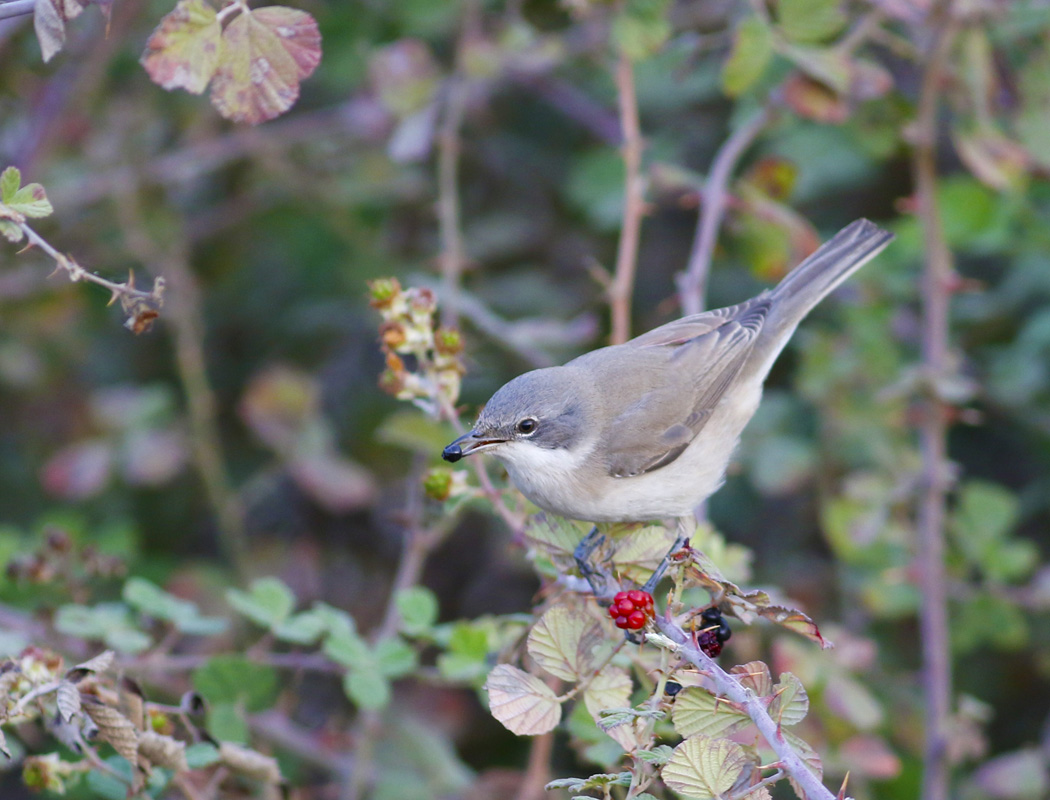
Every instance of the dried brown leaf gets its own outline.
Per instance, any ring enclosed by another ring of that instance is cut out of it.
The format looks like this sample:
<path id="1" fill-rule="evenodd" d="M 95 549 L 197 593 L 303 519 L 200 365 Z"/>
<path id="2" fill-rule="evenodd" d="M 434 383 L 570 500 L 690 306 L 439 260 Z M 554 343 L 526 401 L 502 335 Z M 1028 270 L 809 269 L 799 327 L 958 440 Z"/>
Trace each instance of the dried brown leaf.
<path id="1" fill-rule="evenodd" d="M 186 759 L 185 750 L 185 743 L 152 731 L 147 731 L 139 734 L 138 747 L 138 753 L 152 765 L 183 772 L 189 769 Z"/>
<path id="2" fill-rule="evenodd" d="M 132 764 L 137 764 L 138 740 L 138 733 L 131 721 L 118 710 L 110 706 L 95 702 L 83 704 L 83 710 L 88 714 L 98 727 L 100 738 L 112 745 L 117 752 Z"/>
<path id="3" fill-rule="evenodd" d="M 78 682 L 91 673 L 103 673 L 109 670 L 113 665 L 115 654 L 113 650 L 107 650 L 91 659 L 76 665 L 66 672 L 66 679 L 74 683 Z"/>
<path id="4" fill-rule="evenodd" d="M 68 681 L 62 681 L 59 685 L 56 692 L 56 704 L 60 716 L 63 721 L 69 723 L 81 710 L 81 699 L 80 692 L 74 684 Z"/>
<path id="5" fill-rule="evenodd" d="M 222 742 L 219 746 L 220 761 L 225 766 L 234 771 L 251 778 L 270 784 L 278 784 L 283 780 L 276 760 L 249 748 L 229 742 Z"/>
<path id="6" fill-rule="evenodd" d="M 765 697 L 771 694 L 773 689 L 773 683 L 769 667 L 762 661 L 753 661 L 744 664 L 733 666 L 730 672 L 735 675 L 739 675 L 739 681 L 741 685 L 752 690 L 758 696 Z"/>

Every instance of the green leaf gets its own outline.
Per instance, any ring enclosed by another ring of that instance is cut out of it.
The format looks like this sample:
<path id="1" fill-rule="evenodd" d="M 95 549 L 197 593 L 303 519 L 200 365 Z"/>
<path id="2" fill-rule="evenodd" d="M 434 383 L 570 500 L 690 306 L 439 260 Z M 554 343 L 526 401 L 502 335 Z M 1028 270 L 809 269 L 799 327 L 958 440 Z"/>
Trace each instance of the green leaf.
<path id="1" fill-rule="evenodd" d="M 620 12 L 615 15 L 611 27 L 611 38 L 616 47 L 632 61 L 639 61 L 657 54 L 669 37 L 672 29 L 668 16 L 669 2 L 665 0 L 627 0 Z"/>
<path id="2" fill-rule="evenodd" d="M 327 633 L 331 636 L 347 636 L 356 633 L 356 625 L 352 617 L 345 611 L 322 602 L 315 602 L 312 607 L 312 612 L 323 620 Z"/>
<path id="3" fill-rule="evenodd" d="M 253 662 L 240 655 L 224 654 L 215 656 L 192 673 L 192 684 L 210 705 L 225 703 L 240 703 L 249 712 L 261 711 L 269 707 L 275 698 L 279 688 L 278 674 L 272 667 Z"/>
<path id="4" fill-rule="evenodd" d="M 384 676 L 392 679 L 401 677 L 412 672 L 417 667 L 417 656 L 415 650 L 407 643 L 398 637 L 392 637 L 378 642 L 375 648 L 374 655 L 378 669 Z"/>
<path id="5" fill-rule="evenodd" d="M 128 786 L 135 780 L 130 763 L 118 756 L 111 756 L 103 762 L 113 771 L 104 772 L 98 769 L 94 769 L 88 772 L 86 782 L 94 797 L 106 800 L 126 800 L 128 793 Z"/>
<path id="6" fill-rule="evenodd" d="M 338 663 L 350 668 L 365 668 L 374 665 L 375 658 L 367 643 L 360 636 L 353 632 L 327 637 L 323 647 L 323 652 L 330 658 Z"/>
<path id="7" fill-rule="evenodd" d="M 472 681 L 483 677 L 487 670 L 487 659 L 489 652 L 489 635 L 487 630 L 464 622 L 454 624 L 448 644 L 448 651 L 438 656 L 437 665 L 442 676 L 454 680 Z"/>
<path id="8" fill-rule="evenodd" d="M 175 9 L 165 16 L 150 37 L 140 61 L 153 82 L 168 90 L 182 88 L 194 94 L 202 93 L 218 67 L 222 45 L 221 37 L 222 29 L 215 10 L 202 0 L 180 0 Z"/>
<path id="9" fill-rule="evenodd" d="M 397 592 L 394 599 L 401 618 L 401 628 L 407 635 L 416 636 L 429 632 L 437 619 L 439 610 L 438 601 L 434 593 L 425 587 L 415 586 Z"/>
<path id="10" fill-rule="evenodd" d="M 735 28 L 732 51 L 723 68 L 721 76 L 722 87 L 726 94 L 733 97 L 743 94 L 762 77 L 774 54 L 772 33 L 766 24 L 757 16 L 753 15 L 746 18 Z"/>
<path id="11" fill-rule="evenodd" d="M 293 616 L 273 626 L 272 630 L 275 637 L 282 640 L 302 645 L 314 644 L 328 630 L 328 621 L 324 614 L 319 613 L 315 610 L 310 610 Z"/>
<path id="12" fill-rule="evenodd" d="M 134 627 L 129 617 L 129 609 L 122 603 L 102 603 L 92 607 L 72 604 L 60 607 L 56 614 L 54 623 L 57 630 L 68 635 L 82 638 L 103 640 L 109 647 L 124 653 L 133 654 L 141 652 L 150 646 L 152 641 L 148 635 Z"/>
<path id="13" fill-rule="evenodd" d="M 557 677 L 572 681 L 579 680 L 593 665 L 595 649 L 604 639 L 600 626 L 582 610 L 573 610 L 564 605 L 557 605 L 549 609 L 530 631 L 527 641 L 527 648 L 530 655 L 545 671 Z"/>
<path id="14" fill-rule="evenodd" d="M 227 601 L 239 612 L 263 627 L 272 627 L 288 618 L 295 606 L 295 596 L 285 583 L 276 577 L 267 577 L 253 581 L 247 593 L 237 589 L 229 589 L 226 594 Z"/>
<path id="15" fill-rule="evenodd" d="M 731 788 L 749 761 L 743 749 L 735 743 L 727 739 L 714 739 L 701 733 L 686 739 L 678 745 L 662 771 L 663 781 L 674 791 L 696 798 L 714 798 L 720 796 Z"/>
<path id="16" fill-rule="evenodd" d="M 53 212 L 53 208 L 46 195 L 44 188 L 38 183 L 31 183 L 20 188 L 4 200 L 4 204 L 9 208 L 29 218 L 40 218 L 48 216 Z"/>
<path id="17" fill-rule="evenodd" d="M 216 763 L 220 760 L 218 749 L 213 745 L 207 742 L 200 742 L 187 746 L 185 752 L 187 763 L 191 769 L 201 769 L 212 765 Z"/>
<path id="18" fill-rule="evenodd" d="M 8 166 L 0 175 L 0 202 L 8 205 L 21 186 L 21 177 L 20 170 L 13 166 Z"/>
<path id="19" fill-rule="evenodd" d="M 793 41 L 805 43 L 819 43 L 829 39 L 841 31 L 847 22 L 846 15 L 840 6 L 839 0 L 780 0 L 778 5 L 780 25 L 786 36 Z"/>
<path id="20" fill-rule="evenodd" d="M 493 669 L 486 682 L 485 689 L 488 695 L 490 711 L 496 719 L 512 732 L 518 735 L 538 735 L 555 729 L 561 717 L 561 705 L 554 693 L 542 680 L 511 665 L 503 664 Z"/>
<path id="21" fill-rule="evenodd" d="M 685 738 L 698 734 L 704 734 L 708 736 L 728 735 L 750 724 L 750 718 L 734 704 L 726 700 L 718 698 L 710 692 L 700 687 L 690 687 L 676 697 L 672 710 L 672 720 L 676 731 Z"/>
<path id="22" fill-rule="evenodd" d="M 849 90 L 853 75 L 853 70 L 848 56 L 835 49 L 796 45 L 782 47 L 782 53 L 811 78 L 825 85 L 839 94 L 846 94 Z"/>
<path id="23" fill-rule="evenodd" d="M 768 710 L 770 716 L 781 726 L 790 726 L 798 723 L 807 715 L 809 708 L 809 698 L 800 680 L 790 672 L 780 674 L 780 679 L 774 689 Z"/>
<path id="24" fill-rule="evenodd" d="M 248 727 L 241 709 L 236 703 L 225 702 L 208 706 L 206 723 L 207 729 L 212 737 L 221 742 L 234 742 L 242 744 L 248 744 L 250 736 Z"/>
<path id="25" fill-rule="evenodd" d="M 359 707 L 366 710 L 378 710 L 386 706 L 390 701 L 391 693 L 389 681 L 381 674 L 375 671 L 361 670 L 353 670 L 344 676 L 343 686 L 347 697 Z"/>

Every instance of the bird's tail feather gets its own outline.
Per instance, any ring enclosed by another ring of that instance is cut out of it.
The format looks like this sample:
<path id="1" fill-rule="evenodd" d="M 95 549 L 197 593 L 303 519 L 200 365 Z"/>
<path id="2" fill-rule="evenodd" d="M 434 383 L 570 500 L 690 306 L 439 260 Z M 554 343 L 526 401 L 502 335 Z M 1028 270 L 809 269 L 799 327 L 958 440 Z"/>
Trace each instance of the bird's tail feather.
<path id="1" fill-rule="evenodd" d="M 865 219 L 859 219 L 840 231 L 788 274 L 773 291 L 769 322 L 774 330 L 793 329 L 817 303 L 886 247 L 895 236 Z"/>

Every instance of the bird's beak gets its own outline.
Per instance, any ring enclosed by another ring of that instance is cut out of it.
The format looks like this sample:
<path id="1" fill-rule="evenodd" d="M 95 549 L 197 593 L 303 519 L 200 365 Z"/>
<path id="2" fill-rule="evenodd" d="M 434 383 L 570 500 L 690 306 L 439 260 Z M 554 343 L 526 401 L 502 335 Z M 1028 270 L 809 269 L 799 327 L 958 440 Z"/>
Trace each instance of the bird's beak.
<path id="1" fill-rule="evenodd" d="M 442 458 L 449 462 L 455 462 L 468 455 L 505 442 L 505 439 L 489 436 L 477 431 L 470 431 L 446 446 L 442 452 Z"/>

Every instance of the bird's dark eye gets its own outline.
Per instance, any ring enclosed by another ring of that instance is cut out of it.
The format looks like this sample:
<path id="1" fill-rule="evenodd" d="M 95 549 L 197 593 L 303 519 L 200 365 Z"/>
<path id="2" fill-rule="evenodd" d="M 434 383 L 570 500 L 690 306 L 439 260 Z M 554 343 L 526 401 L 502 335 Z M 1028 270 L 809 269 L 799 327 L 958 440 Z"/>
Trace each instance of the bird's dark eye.
<path id="1" fill-rule="evenodd" d="M 532 418 L 525 418 L 517 423 L 516 428 L 519 433 L 526 435 L 533 433 L 538 428 L 538 423 L 536 419 Z"/>

